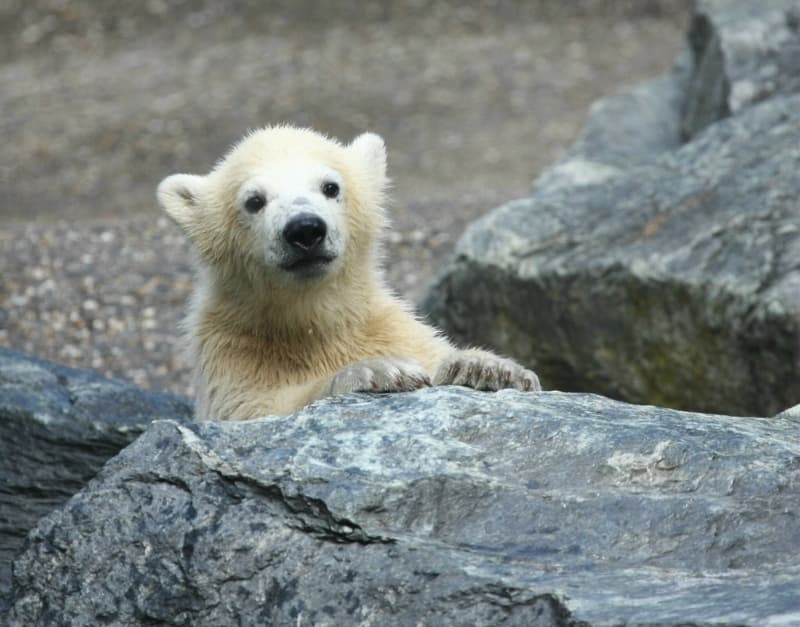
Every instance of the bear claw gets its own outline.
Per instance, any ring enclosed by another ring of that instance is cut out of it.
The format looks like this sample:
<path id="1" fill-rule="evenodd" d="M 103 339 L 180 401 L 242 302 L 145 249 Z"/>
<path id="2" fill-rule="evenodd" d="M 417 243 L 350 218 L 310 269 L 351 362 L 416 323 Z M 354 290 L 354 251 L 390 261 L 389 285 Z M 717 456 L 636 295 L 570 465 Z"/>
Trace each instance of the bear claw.
<path id="1" fill-rule="evenodd" d="M 429 376 L 420 363 L 412 359 L 384 357 L 364 360 L 356 363 L 338 372 L 333 378 L 329 387 L 329 393 L 335 395 L 350 392 L 398 392 L 411 391 L 425 387 L 429 387 L 431 383 Z"/>
<path id="2" fill-rule="evenodd" d="M 511 360 L 488 353 L 465 351 L 459 351 L 444 361 L 438 368 L 433 381 L 434 385 L 458 385 L 486 391 L 493 391 L 510 388 L 525 391 L 541 391 L 539 380 L 535 373 Z"/>

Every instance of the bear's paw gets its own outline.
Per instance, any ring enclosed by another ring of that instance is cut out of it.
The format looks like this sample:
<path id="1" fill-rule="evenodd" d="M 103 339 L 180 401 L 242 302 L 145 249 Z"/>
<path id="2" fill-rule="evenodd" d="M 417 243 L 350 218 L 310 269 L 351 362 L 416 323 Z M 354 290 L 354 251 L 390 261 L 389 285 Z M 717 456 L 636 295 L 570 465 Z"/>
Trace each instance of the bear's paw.
<path id="1" fill-rule="evenodd" d="M 458 385 L 473 388 L 477 390 L 494 391 L 502 389 L 511 388 L 523 391 L 541 391 L 539 380 L 536 374 L 512 360 L 481 351 L 466 350 L 455 352 L 440 364 L 434 376 L 433 385 Z"/>
<path id="2" fill-rule="evenodd" d="M 407 358 L 383 357 L 369 359 L 357 362 L 338 372 L 333 378 L 329 387 L 329 394 L 335 395 L 351 392 L 398 392 L 411 391 L 432 385 L 428 374 L 420 363 L 415 360 Z"/>

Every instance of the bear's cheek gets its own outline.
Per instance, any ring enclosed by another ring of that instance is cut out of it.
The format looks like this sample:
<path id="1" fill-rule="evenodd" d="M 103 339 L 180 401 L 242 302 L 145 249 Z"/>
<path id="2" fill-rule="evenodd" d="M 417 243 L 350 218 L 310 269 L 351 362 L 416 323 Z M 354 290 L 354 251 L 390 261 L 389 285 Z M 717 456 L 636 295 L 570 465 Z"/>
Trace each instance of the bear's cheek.
<path id="1" fill-rule="evenodd" d="M 338 258 L 343 257 L 346 251 L 346 229 L 342 229 L 340 225 L 334 225 L 329 231 L 327 236 L 326 247 L 331 254 Z"/>
<path id="2" fill-rule="evenodd" d="M 262 235 L 260 243 L 261 252 L 268 267 L 278 269 L 285 263 L 289 253 L 288 248 L 280 233 L 271 232 L 267 232 Z"/>
<path id="3" fill-rule="evenodd" d="M 241 256 L 271 267 L 278 265 L 283 254 L 280 225 L 273 217 L 261 214 L 253 217 L 243 216 L 239 225 L 240 232 L 235 239 L 234 246 Z"/>

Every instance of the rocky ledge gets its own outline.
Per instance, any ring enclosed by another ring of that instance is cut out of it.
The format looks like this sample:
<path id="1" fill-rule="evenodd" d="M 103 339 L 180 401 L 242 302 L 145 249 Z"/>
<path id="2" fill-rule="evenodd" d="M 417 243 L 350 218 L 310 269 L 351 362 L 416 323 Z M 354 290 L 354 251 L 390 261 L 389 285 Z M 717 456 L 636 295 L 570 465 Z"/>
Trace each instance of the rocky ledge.
<path id="1" fill-rule="evenodd" d="M 472 625 L 476 624 L 559 625 L 629 623 L 712 623 L 789 624 L 800 621 L 800 421 L 791 413 L 771 419 L 712 416 L 626 404 L 587 394 L 480 393 L 459 388 L 433 388 L 416 393 L 378 396 L 354 395 L 319 402 L 294 416 L 241 423 L 155 422 L 131 445 L 110 461 L 83 490 L 37 524 L 15 564 L 6 624 L 127 624 Z"/>
<path id="2" fill-rule="evenodd" d="M 671 74 L 594 105 L 585 130 L 563 161 L 541 176 L 530 196 L 502 206 L 469 227 L 422 306 L 436 324 L 462 342 L 490 346 L 517 358 L 538 372 L 545 387 L 576 391 L 593 391 L 624 400 L 709 412 L 767 416 L 800 401 L 800 121 L 800 1 L 699 0 L 689 36 L 690 46 Z"/>

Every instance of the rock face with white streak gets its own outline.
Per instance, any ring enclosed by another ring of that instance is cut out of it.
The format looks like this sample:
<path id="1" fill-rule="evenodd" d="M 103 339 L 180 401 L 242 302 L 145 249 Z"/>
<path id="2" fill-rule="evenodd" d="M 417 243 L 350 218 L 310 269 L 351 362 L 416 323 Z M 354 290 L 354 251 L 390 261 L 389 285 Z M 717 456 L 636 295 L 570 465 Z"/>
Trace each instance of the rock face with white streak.
<path id="1" fill-rule="evenodd" d="M 411 394 L 349 396 L 320 402 L 294 416 L 241 423 L 155 423 L 134 443 L 113 459 L 85 489 L 37 525 L 15 565 L 8 625 L 48 624 L 55 620 L 77 624 L 289 624 L 558 625 L 657 622 L 661 624 L 732 622 L 764 625 L 800 622 L 800 444 L 797 417 L 766 419 L 700 415 L 620 403 L 590 395 L 566 394 L 481 393 L 458 388 L 434 388 Z"/>
<path id="2" fill-rule="evenodd" d="M 800 2 L 755 3 L 739 0 L 700 2 L 690 34 L 692 57 L 682 56 L 672 74 L 596 104 L 583 133 L 564 160 L 540 178 L 531 196 L 500 207 L 469 227 L 426 298 L 424 308 L 430 318 L 458 341 L 492 347 L 519 359 L 539 373 L 546 388 L 596 392 L 630 401 L 741 415 L 771 415 L 800 401 L 800 136 L 800 29 Z"/>

